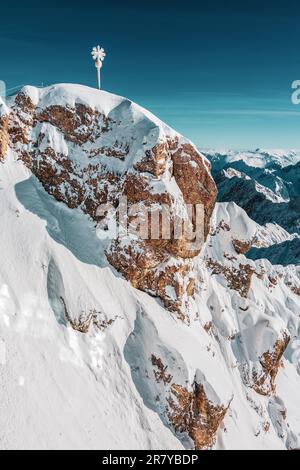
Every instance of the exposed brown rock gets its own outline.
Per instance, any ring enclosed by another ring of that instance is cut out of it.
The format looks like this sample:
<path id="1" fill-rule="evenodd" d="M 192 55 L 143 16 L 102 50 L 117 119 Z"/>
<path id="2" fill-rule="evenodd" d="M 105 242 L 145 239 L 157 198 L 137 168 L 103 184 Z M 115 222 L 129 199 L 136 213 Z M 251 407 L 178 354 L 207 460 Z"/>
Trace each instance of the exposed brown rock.
<path id="1" fill-rule="evenodd" d="M 30 143 L 30 132 L 32 128 L 36 123 L 35 115 L 36 107 L 29 97 L 24 93 L 20 92 L 15 99 L 15 103 L 12 107 L 11 111 L 9 115 L 9 124 L 8 128 L 9 138 L 9 145 L 21 153 L 27 151 L 27 147 L 23 148 Z"/>
<path id="2" fill-rule="evenodd" d="M 217 193 L 216 185 L 210 175 L 202 157 L 191 144 L 183 144 L 177 151 L 173 153 L 172 159 L 173 163 L 173 174 L 178 185 L 181 190 L 186 204 L 200 204 L 204 205 L 205 219 L 205 225 L 204 231 L 206 239 L 210 229 L 210 220 L 215 204 Z"/>
<path id="3" fill-rule="evenodd" d="M 291 289 L 293 293 L 299 296 L 300 296 L 300 287 L 292 286 Z"/>
<path id="4" fill-rule="evenodd" d="M 152 150 L 145 150 L 145 157 L 139 162 L 135 165 L 135 169 L 136 169 L 140 172 L 146 172 L 150 173 L 156 177 L 160 177 L 166 170 L 167 166 L 167 162 L 170 158 L 170 150 L 168 142 L 164 142 L 154 146 Z"/>
<path id="5" fill-rule="evenodd" d="M 183 320 L 186 319 L 183 313 L 184 301 L 195 292 L 190 290 L 190 282 L 189 277 L 190 269 L 188 265 L 183 262 L 182 264 L 174 266 L 167 266 L 164 270 L 153 272 L 148 272 L 144 278 L 139 282 L 139 288 L 153 295 L 157 293 L 166 308 L 177 313 L 178 318 Z M 169 294 L 170 288 L 173 292 L 173 296 Z"/>
<path id="6" fill-rule="evenodd" d="M 158 383 L 163 381 L 164 385 L 165 385 L 170 383 L 172 379 L 172 375 L 167 373 L 168 366 L 164 366 L 161 359 L 152 354 L 151 359 L 152 365 L 155 366 L 154 373 L 155 378 Z"/>
<path id="7" fill-rule="evenodd" d="M 265 423 L 264 421 L 263 428 L 264 432 L 267 433 L 270 431 L 270 422 L 266 421 Z"/>
<path id="8" fill-rule="evenodd" d="M 221 220 L 217 226 L 218 227 L 212 228 L 211 227 L 210 234 L 211 236 L 215 236 L 219 234 L 222 231 L 229 232 L 231 230 L 229 225 L 223 220 Z"/>
<path id="9" fill-rule="evenodd" d="M 142 175 L 137 174 L 128 172 L 124 177 L 123 190 L 123 195 L 127 197 L 129 203 L 137 203 L 142 201 L 149 205 L 152 203 L 166 204 L 169 205 L 171 204 L 171 198 L 170 194 L 166 192 L 162 193 L 155 193 L 151 192 L 150 179 Z"/>
<path id="10" fill-rule="evenodd" d="M 239 254 L 245 254 L 251 249 L 252 245 L 252 241 L 246 241 L 238 240 L 234 239 L 233 241 L 232 239 L 232 243 L 236 252 Z"/>
<path id="11" fill-rule="evenodd" d="M 117 247 L 121 242 L 117 241 L 112 244 L 111 251 L 107 253 L 107 257 L 110 263 L 129 280 L 135 288 L 145 291 L 151 295 L 159 297 L 162 301 L 164 306 L 171 311 L 175 312 L 180 319 L 184 320 L 186 318 L 182 311 L 188 297 L 194 295 L 194 279 L 190 277 L 190 272 L 191 268 L 188 262 L 180 261 L 175 265 L 166 265 L 159 270 L 159 266 L 167 260 L 168 256 L 167 251 L 157 249 L 157 246 L 139 242 L 121 249 Z M 170 297 L 169 291 L 173 290 L 173 296 Z"/>
<path id="12" fill-rule="evenodd" d="M 255 270 L 255 274 L 258 279 L 263 280 L 265 275 L 265 271 L 263 270 L 259 271 L 260 272 L 256 271 Z"/>
<path id="13" fill-rule="evenodd" d="M 103 133 L 109 129 L 110 119 L 104 115 L 101 114 L 82 104 L 76 103 L 75 108 L 66 107 L 57 105 L 50 106 L 39 113 L 36 118 L 40 122 L 47 122 L 58 128 L 63 133 L 66 140 L 73 142 L 79 145 L 88 141 L 93 141 Z"/>
<path id="14" fill-rule="evenodd" d="M 268 277 L 269 281 L 272 286 L 276 286 L 278 284 L 278 280 L 277 278 L 270 275 Z"/>
<path id="15" fill-rule="evenodd" d="M 213 324 L 211 320 L 210 322 L 207 322 L 204 326 L 204 330 L 208 333 L 212 332 L 213 328 Z"/>
<path id="16" fill-rule="evenodd" d="M 16 97 L 15 101 L 17 112 L 22 112 L 28 115 L 28 116 L 32 116 L 36 108 L 36 107 L 32 101 L 29 96 L 22 92 L 20 92 Z"/>
<path id="17" fill-rule="evenodd" d="M 164 261 L 167 255 L 163 252 L 158 251 L 151 247 L 146 245 L 141 241 L 121 248 L 121 241 L 117 240 L 111 245 L 110 252 L 106 253 L 110 263 L 128 279 L 129 279 L 134 287 L 140 288 L 140 284 L 145 276 L 154 268 Z"/>
<path id="18" fill-rule="evenodd" d="M 165 393 L 158 395 L 158 400 L 162 397 L 166 397 L 165 406 L 165 415 L 173 428 L 178 433 L 186 433 L 193 440 L 196 450 L 203 450 L 211 448 L 215 442 L 217 432 L 223 420 L 230 405 L 225 406 L 219 403 L 214 403 L 210 401 L 205 391 L 203 384 L 199 383 L 195 380 L 189 389 L 175 383 L 172 376 L 168 371 L 168 366 L 164 364 L 161 358 L 151 354 L 151 361 L 153 367 L 154 365 L 153 373 L 156 383 L 163 385 Z"/>
<path id="19" fill-rule="evenodd" d="M 224 254 L 224 258 L 225 258 L 230 261 L 236 261 L 237 259 L 237 257 L 231 255 L 225 252 Z"/>
<path id="20" fill-rule="evenodd" d="M 8 133 L 9 117 L 7 116 L 2 116 L 4 117 L 0 117 L 0 161 L 4 159 L 7 151 L 8 145 Z"/>
<path id="21" fill-rule="evenodd" d="M 99 329 L 103 331 L 104 330 L 114 323 L 115 319 L 101 318 L 102 314 L 94 309 L 90 310 L 88 313 L 82 312 L 77 319 L 72 318 L 67 308 L 66 303 L 63 297 L 59 297 L 63 305 L 65 313 L 65 317 L 66 319 L 73 329 L 82 333 L 87 333 L 90 329 L 92 325 L 96 326 Z"/>
<path id="22" fill-rule="evenodd" d="M 253 383 L 252 387 L 255 391 L 261 395 L 266 396 L 270 395 L 276 391 L 276 385 L 275 383 L 278 372 L 281 365 L 281 360 L 284 353 L 290 341 L 290 337 L 285 332 L 282 338 L 278 339 L 275 343 L 273 348 L 262 355 L 260 359 L 260 363 L 264 372 L 259 376 L 258 376 L 256 371 L 253 371 L 252 376 Z"/>
<path id="23" fill-rule="evenodd" d="M 187 433 L 194 443 L 196 450 L 202 450 L 211 448 L 215 444 L 216 434 L 223 420 L 230 405 L 225 406 L 212 403 L 208 398 L 205 392 L 204 386 L 200 383 L 194 382 L 190 390 L 172 382 L 173 378 L 168 372 L 168 366 L 164 365 L 161 359 L 152 354 L 151 359 L 151 363 L 155 368 L 153 372 L 156 382 L 164 384 L 167 394 L 167 417 L 176 432 L 181 433 Z"/>
<path id="24" fill-rule="evenodd" d="M 206 262 L 207 267 L 212 270 L 212 275 L 223 275 L 227 282 L 229 288 L 237 291 L 242 297 L 247 298 L 249 291 L 251 287 L 251 283 L 252 277 L 255 271 L 250 265 L 240 263 L 238 268 L 236 267 L 227 267 L 212 259 L 207 259 Z"/>
<path id="25" fill-rule="evenodd" d="M 186 291 L 188 296 L 193 296 L 195 292 L 195 280 L 194 278 L 190 278 L 188 281 L 188 283 Z"/>
<path id="26" fill-rule="evenodd" d="M 103 156 L 116 158 L 124 161 L 129 152 L 129 145 L 127 144 L 123 145 L 116 141 L 111 147 L 103 146 L 91 151 L 89 157 L 92 158 L 96 156 L 103 155 Z"/>
<path id="27" fill-rule="evenodd" d="M 171 387 L 171 392 L 168 401 L 169 406 L 168 417 L 175 430 L 180 433 L 187 433 L 194 442 L 196 450 L 202 450 L 211 448 L 215 442 L 217 432 L 226 414 L 228 407 L 213 404 L 207 397 L 203 385 L 195 382 L 191 392 L 179 385 L 173 384 Z"/>
<path id="28" fill-rule="evenodd" d="M 297 286 L 290 281 L 286 281 L 285 283 L 288 288 L 295 294 L 299 296 L 300 296 L 300 286 Z"/>

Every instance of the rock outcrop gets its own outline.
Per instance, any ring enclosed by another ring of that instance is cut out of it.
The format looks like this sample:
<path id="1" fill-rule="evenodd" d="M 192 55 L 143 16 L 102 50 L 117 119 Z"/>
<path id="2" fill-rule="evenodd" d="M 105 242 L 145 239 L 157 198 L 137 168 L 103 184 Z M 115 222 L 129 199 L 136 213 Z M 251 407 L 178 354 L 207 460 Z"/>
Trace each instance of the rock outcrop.
<path id="1" fill-rule="evenodd" d="M 158 221 L 158 232 L 155 237 L 147 236 L 128 237 L 118 236 L 106 250 L 110 263 L 136 287 L 159 297 L 167 308 L 177 312 L 179 316 L 184 317 L 183 311 L 189 297 L 193 295 L 193 282 L 190 259 L 198 255 L 208 234 L 210 221 L 216 198 L 216 186 L 210 174 L 210 165 L 191 143 L 144 110 L 126 99 L 89 89 L 90 101 L 82 102 L 80 95 L 65 99 L 65 88 L 57 86 L 41 91 L 28 87 L 18 94 L 11 105 L 8 129 L 9 144 L 15 151 L 19 159 L 25 163 L 40 181 L 48 193 L 72 208 L 80 208 L 97 222 L 104 219 L 96 215 L 100 204 L 109 204 L 117 210 L 121 197 L 127 197 L 127 216 L 119 224 L 133 227 L 140 211 L 156 212 L 161 217 L 160 212 L 163 207 L 168 209 L 169 237 L 163 237 L 163 223 Z M 203 206 L 203 221 L 200 227 L 195 224 L 197 205 Z M 186 224 L 187 230 L 177 235 L 178 226 Z M 187 233 L 202 241 L 197 245 Z M 190 214 L 186 207 L 187 203 L 191 208 Z"/>
<path id="2" fill-rule="evenodd" d="M 169 371 L 168 366 L 164 364 L 161 358 L 152 354 L 151 359 L 155 381 L 163 386 L 165 393 L 160 396 L 165 395 L 166 405 L 165 415 L 168 421 L 176 433 L 181 436 L 188 435 L 194 444 L 195 450 L 204 450 L 211 449 L 215 443 L 217 433 L 225 417 L 231 402 L 226 405 L 219 403 L 215 403 L 209 398 L 204 385 L 195 379 L 193 383 L 188 388 L 181 385 L 177 384 L 174 378 Z"/>
<path id="3" fill-rule="evenodd" d="M 237 254 L 246 254 L 251 248 L 253 243 L 251 239 L 251 241 L 237 240 L 233 240 L 233 245 Z"/>
<path id="4" fill-rule="evenodd" d="M 3 161 L 5 157 L 7 151 L 8 145 L 8 139 L 9 141 L 8 133 L 9 117 L 7 108 L 1 98 L 0 99 L 0 161 Z"/>
<path id="5" fill-rule="evenodd" d="M 252 371 L 252 375 L 251 386 L 255 391 L 261 395 L 266 396 L 273 394 L 276 390 L 276 379 L 279 369 L 281 365 L 283 355 L 287 348 L 290 341 L 290 337 L 287 333 L 283 333 L 282 338 L 277 339 L 273 347 L 269 350 L 264 353 L 260 358 L 260 368 L 254 368 Z"/>
<path id="6" fill-rule="evenodd" d="M 201 450 L 210 449 L 215 444 L 216 434 L 226 414 L 229 405 L 225 407 L 221 405 L 214 405 L 208 398 L 205 392 L 203 385 L 195 382 L 192 388 L 192 392 L 176 384 L 172 384 L 170 397 L 168 401 L 169 405 L 169 411 L 168 413 L 169 419 L 176 431 L 182 433 L 187 433 L 194 443 L 196 450 Z"/>

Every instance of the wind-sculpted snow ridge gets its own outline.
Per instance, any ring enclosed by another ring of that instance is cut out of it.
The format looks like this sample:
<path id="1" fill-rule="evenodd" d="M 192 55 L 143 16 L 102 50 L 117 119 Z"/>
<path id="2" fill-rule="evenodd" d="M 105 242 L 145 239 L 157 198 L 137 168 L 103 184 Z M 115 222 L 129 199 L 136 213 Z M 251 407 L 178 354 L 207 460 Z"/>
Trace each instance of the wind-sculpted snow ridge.
<path id="1" fill-rule="evenodd" d="M 260 224 L 233 202 L 215 204 L 216 190 L 207 161 L 192 144 L 142 108 L 123 98 L 76 85 L 58 85 L 43 90 L 27 87 L 9 102 L 2 114 L 6 119 L 0 123 L 0 140 L 2 147 L 0 212 L 1 216 L 0 291 L 0 370 L 1 378 L 0 407 L 0 448 L 77 449 L 295 449 L 300 447 L 300 413 L 298 399 L 300 380 L 299 317 L 300 295 L 300 267 L 272 265 L 268 260 L 249 260 L 246 255 L 255 247 L 271 247 L 285 238 L 291 240 L 291 232 L 272 222 Z M 135 238 L 110 243 L 97 237 L 97 206 L 102 199 L 116 203 L 124 193 L 133 202 L 182 207 L 184 202 L 202 203 L 205 209 L 203 246 L 191 253 L 186 240 L 159 240 L 154 244 Z"/>

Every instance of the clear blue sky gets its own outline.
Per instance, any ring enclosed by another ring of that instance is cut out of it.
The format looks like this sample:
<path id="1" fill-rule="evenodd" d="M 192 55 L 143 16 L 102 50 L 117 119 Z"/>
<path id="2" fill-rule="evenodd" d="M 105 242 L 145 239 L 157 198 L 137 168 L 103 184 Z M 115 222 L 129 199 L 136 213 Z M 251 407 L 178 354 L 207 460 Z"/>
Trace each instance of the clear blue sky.
<path id="1" fill-rule="evenodd" d="M 103 70 L 103 86 L 106 90 L 129 97 L 148 108 L 162 119 L 193 140 L 201 147 L 217 147 L 224 146 L 234 148 L 278 147 L 300 148 L 300 106 L 291 105 L 291 82 L 300 78 L 300 2 L 292 0 L 277 2 L 260 0 L 244 1 L 204 1 L 178 0 L 155 2 L 120 0 L 42 1 L 28 0 L 22 4 L 11 2 L 1 5 L 0 56 L 0 79 L 5 80 L 8 88 L 21 84 L 36 84 L 58 82 L 74 82 L 94 86 L 96 82 L 95 69 L 90 56 L 90 49 L 99 43 L 107 52 Z"/>

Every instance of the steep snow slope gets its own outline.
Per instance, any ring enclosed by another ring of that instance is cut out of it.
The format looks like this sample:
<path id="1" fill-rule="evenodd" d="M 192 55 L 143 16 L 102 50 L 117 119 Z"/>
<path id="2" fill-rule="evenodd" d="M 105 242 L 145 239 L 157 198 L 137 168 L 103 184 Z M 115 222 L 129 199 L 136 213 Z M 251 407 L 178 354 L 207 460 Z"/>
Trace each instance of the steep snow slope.
<path id="1" fill-rule="evenodd" d="M 152 299 L 132 289 L 127 283 L 113 274 L 104 258 L 97 261 L 102 267 L 92 264 L 91 254 L 99 253 L 99 245 L 85 217 L 53 201 L 30 176 L 29 172 L 19 163 L 12 161 L 0 166 L 1 176 L 1 247 L 0 290 L 1 354 L 0 448 L 152 448 L 180 447 L 179 443 L 151 410 L 143 406 L 143 402 L 132 382 L 129 367 L 124 359 L 123 350 L 127 337 L 133 328 L 137 310 L 141 301 L 146 311 L 156 309 L 159 317 L 160 310 Z M 68 299 L 69 308 L 100 311 L 104 324 L 113 319 L 113 325 L 104 330 L 93 328 L 85 335 L 73 330 L 67 323 L 62 306 L 61 295 Z"/>
<path id="2" fill-rule="evenodd" d="M 300 446 L 300 410 L 298 404 L 300 350 L 299 343 L 300 269 L 294 266 L 274 266 L 269 262 L 248 260 L 244 254 L 252 245 L 267 247 L 288 234 L 275 225 L 260 226 L 234 203 L 218 203 L 211 214 L 208 203 L 207 220 L 209 231 L 205 245 L 186 262 L 187 276 L 194 278 L 194 289 L 185 305 L 180 304 L 177 310 L 160 295 L 135 289 L 107 260 L 107 244 L 97 238 L 95 223 L 85 205 L 86 196 L 80 204 L 72 204 L 78 195 L 77 186 L 64 190 L 82 164 L 85 171 L 84 150 L 103 148 L 93 179 L 109 181 L 108 192 L 113 194 L 119 183 L 111 178 L 111 173 L 124 175 L 148 155 L 147 165 L 139 170 L 144 178 L 154 173 L 153 183 L 180 201 L 186 194 L 178 168 L 185 160 L 188 177 L 214 198 L 214 190 L 204 158 L 185 147 L 186 152 L 179 152 L 183 145 L 191 144 L 145 111 L 121 98 L 81 87 L 68 85 L 42 91 L 28 89 L 11 103 L 12 115 L 0 125 L 4 152 L 0 170 L 1 250 L 0 257 L 0 448 L 115 448 L 172 449 L 176 448 L 257 449 L 293 449 Z M 41 100 L 47 95 L 46 109 L 58 105 L 64 107 L 40 132 L 37 127 L 44 124 L 24 112 L 24 98 L 29 94 L 33 102 L 26 101 L 27 108 Z M 143 152 L 145 132 L 135 132 L 136 126 L 148 124 L 150 119 L 154 134 L 161 135 L 163 144 L 170 133 L 175 139 L 174 151 L 170 145 L 158 154 L 150 148 Z M 74 120 L 83 115 L 77 104 L 101 108 L 101 113 L 83 128 L 81 124 L 74 129 Z M 165 261 L 158 260 L 160 270 L 171 266 L 177 276 L 181 268 L 181 249 Z M 121 161 L 114 145 L 115 140 L 126 142 L 133 135 L 137 140 L 132 147 L 127 147 Z M 113 111 L 115 117 L 108 133 L 99 132 L 98 124 Z M 77 179 L 87 193 L 94 185 L 85 175 Z M 130 110 L 130 126 L 123 132 L 129 117 L 123 114 L 124 101 Z M 77 107 L 71 119 L 66 121 L 66 112 Z M 98 143 L 113 134 L 115 138 L 104 145 Z M 168 166 L 172 164 L 176 170 L 167 177 Z M 153 185 L 144 198 L 157 193 Z M 178 286 L 184 284 L 184 277 L 178 276 Z M 51 151 L 45 155 L 44 140 Z M 172 290 L 167 277 L 166 292 Z M 29 161 L 23 151 L 31 152 Z"/>

